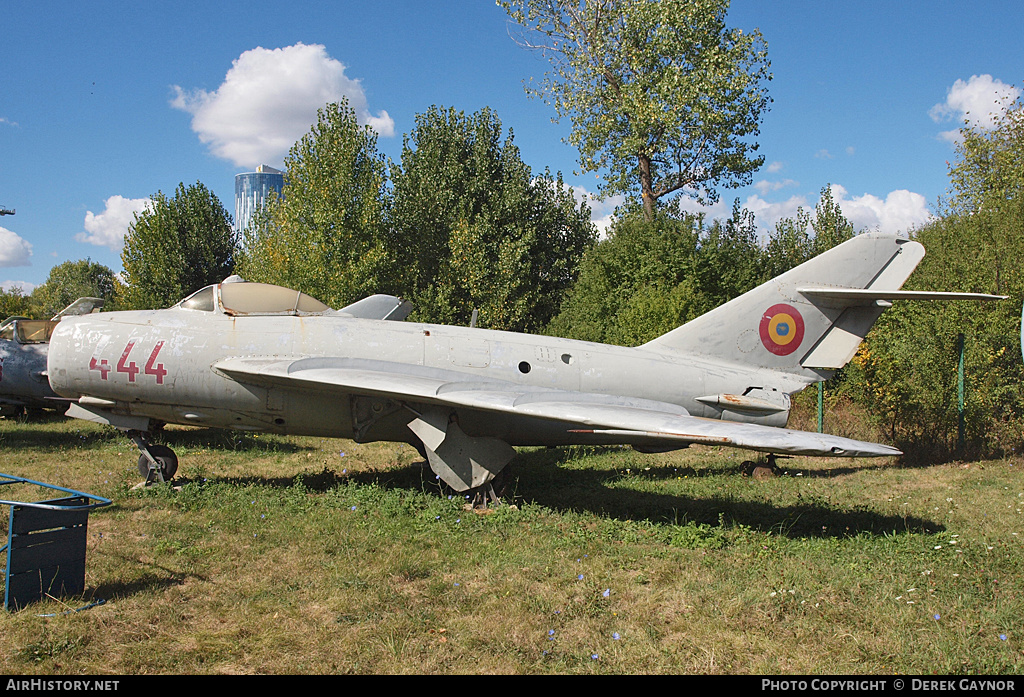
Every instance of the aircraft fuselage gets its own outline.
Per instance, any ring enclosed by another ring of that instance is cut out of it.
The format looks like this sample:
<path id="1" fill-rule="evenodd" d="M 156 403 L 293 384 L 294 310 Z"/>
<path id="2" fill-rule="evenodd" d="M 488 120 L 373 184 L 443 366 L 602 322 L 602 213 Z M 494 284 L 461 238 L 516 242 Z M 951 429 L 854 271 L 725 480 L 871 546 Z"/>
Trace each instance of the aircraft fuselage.
<path id="1" fill-rule="evenodd" d="M 0 409 L 11 407 L 55 408 L 58 404 L 54 400 L 57 396 L 53 391 L 47 381 L 47 344 L 43 343 L 23 344 L 13 340 L 0 339 Z"/>
<path id="2" fill-rule="evenodd" d="M 318 394 L 233 379 L 211 368 L 219 361 L 230 358 L 271 358 L 343 357 L 443 369 L 465 374 L 468 380 L 512 382 L 526 386 L 642 398 L 682 406 L 690 415 L 784 427 L 789 414 L 789 394 L 807 385 L 802 379 L 784 378 L 771 371 L 643 350 L 550 337 L 459 327 L 331 316 L 238 316 L 178 308 L 170 310 L 109 313 L 66 319 L 54 332 L 49 349 L 49 381 L 57 394 L 116 413 L 166 422 L 290 434 L 375 440 L 409 441 L 409 413 L 401 406 L 373 396 L 327 391 Z M 534 418 L 463 409 L 459 414 L 461 426 L 467 434 L 488 434 L 514 445 L 557 445 L 603 441 L 599 436 L 574 433 L 571 425 Z M 779 409 L 766 414 L 698 401 L 697 396 L 749 394 L 778 403 Z"/>

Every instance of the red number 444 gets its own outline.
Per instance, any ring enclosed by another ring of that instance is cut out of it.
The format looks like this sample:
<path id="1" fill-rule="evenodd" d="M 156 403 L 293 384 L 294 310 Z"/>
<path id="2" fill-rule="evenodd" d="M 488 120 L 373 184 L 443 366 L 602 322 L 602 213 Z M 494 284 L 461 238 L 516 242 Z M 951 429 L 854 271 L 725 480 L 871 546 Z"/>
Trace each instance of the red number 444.
<path id="1" fill-rule="evenodd" d="M 128 360 L 137 342 L 131 340 L 125 347 L 116 365 L 116 372 L 127 374 L 129 382 L 135 383 L 137 375 L 141 372 L 146 375 L 154 376 L 157 384 L 162 385 L 167 372 L 163 363 L 157 363 L 158 355 L 164 344 L 163 340 L 157 343 L 148 357 L 143 370 L 140 370 L 135 361 Z M 90 364 L 90 369 L 100 371 L 102 380 L 106 380 L 110 370 L 106 361 L 96 362 L 94 357 Z"/>

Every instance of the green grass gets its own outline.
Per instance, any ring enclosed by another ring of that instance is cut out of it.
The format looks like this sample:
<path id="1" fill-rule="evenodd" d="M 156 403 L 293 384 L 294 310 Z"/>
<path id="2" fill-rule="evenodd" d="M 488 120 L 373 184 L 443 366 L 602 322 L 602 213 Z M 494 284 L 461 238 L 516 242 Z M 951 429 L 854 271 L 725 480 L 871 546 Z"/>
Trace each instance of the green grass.
<path id="1" fill-rule="evenodd" d="M 740 674 L 1019 673 L 1024 666 L 1020 625 L 1024 494 L 1020 459 L 905 468 L 884 460 L 783 459 L 783 474 L 764 481 L 744 476 L 741 451 L 696 447 L 676 454 L 644 455 L 625 448 L 523 450 L 515 462 L 511 504 L 483 514 L 466 511 L 461 497 L 440 489 L 411 447 L 387 444 L 249 435 L 170 427 L 162 436 L 179 454 L 181 488 L 137 489 L 135 447 L 116 432 L 83 422 L 47 418 L 27 423 L 0 420 L 0 471 L 106 496 L 116 503 L 91 515 L 85 597 L 42 602 L 0 617 L 0 671 L 10 674 L 397 673 L 715 673 Z M 63 613 L 98 599 L 106 603 L 78 612 Z"/>

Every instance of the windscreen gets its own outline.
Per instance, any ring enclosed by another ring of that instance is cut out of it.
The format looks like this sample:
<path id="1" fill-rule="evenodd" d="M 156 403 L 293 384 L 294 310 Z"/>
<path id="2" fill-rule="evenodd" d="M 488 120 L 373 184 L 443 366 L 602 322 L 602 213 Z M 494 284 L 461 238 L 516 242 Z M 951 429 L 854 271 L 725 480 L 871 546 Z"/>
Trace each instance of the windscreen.
<path id="1" fill-rule="evenodd" d="M 187 309 L 211 312 L 215 310 L 214 290 L 214 286 L 207 286 L 187 298 L 179 303 L 179 307 Z"/>

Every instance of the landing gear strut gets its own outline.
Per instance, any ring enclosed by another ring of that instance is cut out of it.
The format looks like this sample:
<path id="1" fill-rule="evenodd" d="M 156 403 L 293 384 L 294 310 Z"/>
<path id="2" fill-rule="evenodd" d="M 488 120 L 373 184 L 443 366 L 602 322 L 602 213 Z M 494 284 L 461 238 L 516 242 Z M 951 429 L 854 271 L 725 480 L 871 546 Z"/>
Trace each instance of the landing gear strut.
<path id="1" fill-rule="evenodd" d="M 502 503 L 491 482 L 470 491 L 468 496 L 469 502 L 466 506 L 466 510 L 478 510 L 487 509 L 492 502 L 496 506 Z"/>
<path id="2" fill-rule="evenodd" d="M 166 482 L 172 479 L 177 470 L 178 460 L 172 449 L 164 445 L 151 443 L 147 432 L 129 430 L 127 434 L 140 450 L 138 469 L 140 476 L 144 477 L 146 485 L 158 482 Z"/>

